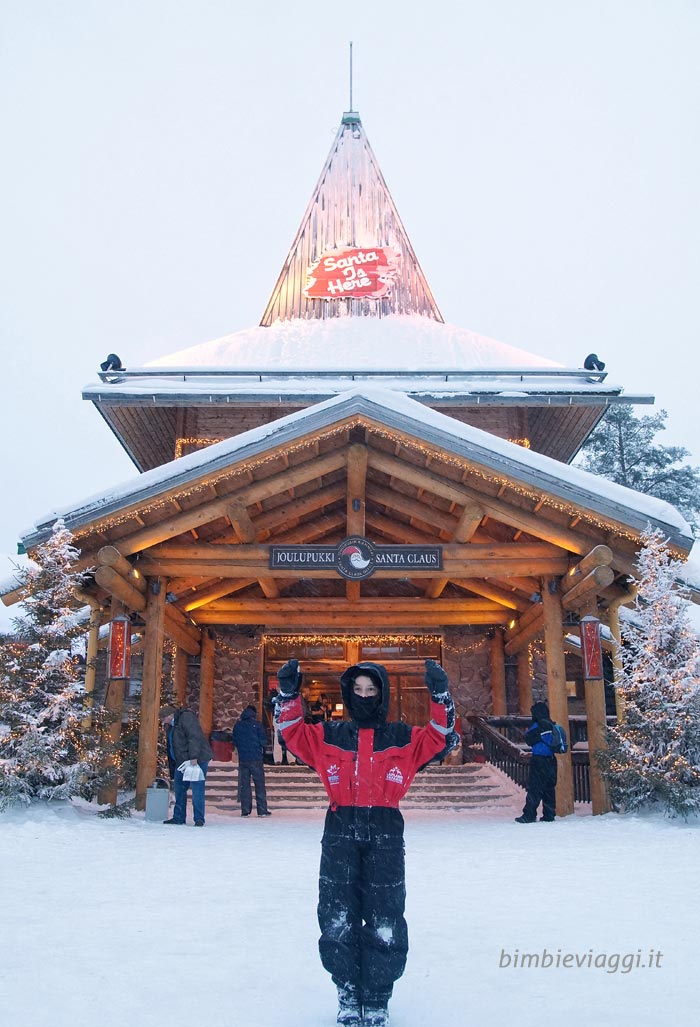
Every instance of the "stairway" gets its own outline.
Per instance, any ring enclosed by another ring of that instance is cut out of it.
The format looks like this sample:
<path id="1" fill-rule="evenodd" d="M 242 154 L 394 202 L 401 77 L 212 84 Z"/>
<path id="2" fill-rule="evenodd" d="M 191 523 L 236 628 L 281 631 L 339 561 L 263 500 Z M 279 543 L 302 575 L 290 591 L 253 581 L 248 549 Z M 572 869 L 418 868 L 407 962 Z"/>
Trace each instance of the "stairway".
<path id="1" fill-rule="evenodd" d="M 462 810 L 497 807 L 522 802 L 524 792 L 498 770 L 486 764 L 471 763 L 458 766 L 438 766 L 430 767 L 418 774 L 400 808 L 406 810 Z M 268 804 L 272 810 L 325 809 L 328 805 L 328 798 L 316 773 L 306 766 L 265 765 L 265 770 Z M 238 768 L 237 763 L 211 762 L 207 775 L 206 794 L 207 804 L 219 811 L 240 811 L 240 805 L 237 800 Z"/>

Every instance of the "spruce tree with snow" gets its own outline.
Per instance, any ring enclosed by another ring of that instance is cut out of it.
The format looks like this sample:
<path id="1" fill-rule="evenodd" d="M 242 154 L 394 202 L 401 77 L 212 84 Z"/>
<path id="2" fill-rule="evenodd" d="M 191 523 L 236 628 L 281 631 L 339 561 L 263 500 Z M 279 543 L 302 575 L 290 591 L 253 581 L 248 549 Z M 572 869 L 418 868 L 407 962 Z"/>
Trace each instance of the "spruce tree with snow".
<path id="1" fill-rule="evenodd" d="M 86 628 L 76 608 L 75 590 L 83 581 L 82 575 L 71 572 L 70 565 L 78 556 L 70 533 L 59 520 L 50 539 L 36 551 L 36 564 L 17 571 L 17 577 L 27 594 L 23 602 L 26 616 L 15 621 L 15 637 L 0 642 L 0 811 L 17 802 L 27 803 L 39 799 L 66 799 L 79 794 L 90 799 L 99 781 L 103 752 L 101 734 L 93 716 L 90 726 L 85 726 L 85 664 L 81 652 Z"/>
<path id="2" fill-rule="evenodd" d="M 700 813 L 700 640 L 690 627 L 688 616 L 689 603 L 678 584 L 682 563 L 671 557 L 661 532 L 648 530 L 642 537 L 643 545 L 639 558 L 640 581 L 634 616 L 623 623 L 622 644 L 618 651 L 623 665 L 616 685 L 625 711 L 622 720 L 608 732 L 609 749 L 601 755 L 601 762 L 615 807 L 631 812 L 647 806 L 659 806 L 670 816 Z"/>
<path id="3" fill-rule="evenodd" d="M 675 505 L 692 525 L 696 533 L 700 532 L 700 469 L 683 462 L 690 452 L 681 446 L 663 446 L 654 441 L 659 432 L 665 430 L 667 414 L 663 409 L 656 415 L 638 417 L 628 406 L 612 406 L 586 441 L 577 462 L 585 469 L 640 492 L 654 496 Z"/>

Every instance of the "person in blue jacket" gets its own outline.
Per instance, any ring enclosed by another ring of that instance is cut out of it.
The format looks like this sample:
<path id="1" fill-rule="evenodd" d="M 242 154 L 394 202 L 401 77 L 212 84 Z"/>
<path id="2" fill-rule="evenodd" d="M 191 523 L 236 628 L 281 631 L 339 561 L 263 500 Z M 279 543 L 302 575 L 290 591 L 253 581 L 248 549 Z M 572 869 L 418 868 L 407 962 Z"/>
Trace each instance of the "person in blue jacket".
<path id="1" fill-rule="evenodd" d="M 256 808 L 258 816 L 271 816 L 267 803 L 263 758 L 266 744 L 266 737 L 263 727 L 257 719 L 255 706 L 250 704 L 243 711 L 232 732 L 232 741 L 239 754 L 239 790 L 241 806 L 241 816 L 248 817 L 252 811 L 252 800 L 251 779 L 255 787 Z"/>
<path id="2" fill-rule="evenodd" d="M 554 821 L 556 804 L 555 791 L 557 780 L 557 762 L 553 749 L 548 743 L 552 738 L 552 722 L 548 705 L 544 702 L 537 702 L 531 708 L 533 722 L 525 736 L 525 740 L 532 750 L 526 800 L 521 816 L 515 819 L 519 823 L 529 823 L 537 820 L 538 807 L 541 801 L 543 809 L 541 820 L 549 822 Z"/>

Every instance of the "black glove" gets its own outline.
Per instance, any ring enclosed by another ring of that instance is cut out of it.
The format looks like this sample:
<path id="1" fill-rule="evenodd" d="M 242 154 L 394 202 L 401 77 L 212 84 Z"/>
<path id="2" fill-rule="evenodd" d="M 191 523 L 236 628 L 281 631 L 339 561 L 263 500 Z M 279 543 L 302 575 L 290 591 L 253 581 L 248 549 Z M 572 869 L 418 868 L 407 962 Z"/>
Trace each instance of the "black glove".
<path id="1" fill-rule="evenodd" d="M 431 694 L 432 698 L 442 697 L 444 694 L 449 692 L 449 686 L 448 677 L 445 671 L 435 660 L 430 659 L 425 661 L 425 683 Z"/>
<path id="2" fill-rule="evenodd" d="M 299 694 L 302 681 L 302 674 L 299 670 L 298 660 L 292 658 L 278 671 L 277 675 L 279 686 L 279 691 L 281 700 L 286 701 L 294 698 Z"/>

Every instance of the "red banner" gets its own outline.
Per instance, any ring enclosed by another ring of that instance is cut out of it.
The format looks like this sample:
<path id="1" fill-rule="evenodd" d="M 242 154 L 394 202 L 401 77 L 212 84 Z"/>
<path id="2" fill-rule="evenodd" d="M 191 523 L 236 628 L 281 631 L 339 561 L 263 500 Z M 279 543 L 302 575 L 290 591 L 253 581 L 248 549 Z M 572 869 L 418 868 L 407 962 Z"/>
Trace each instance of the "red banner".
<path id="1" fill-rule="evenodd" d="M 317 261 L 307 269 L 308 279 L 303 295 L 311 299 L 331 299 L 341 297 L 350 297 L 379 299 L 388 293 L 392 280 L 397 275 L 400 254 L 389 247 L 371 248 L 349 247 L 325 251 Z"/>
<path id="2" fill-rule="evenodd" d="M 585 680 L 604 680 L 603 670 L 602 651 L 600 636 L 600 620 L 592 616 L 584 616 L 579 623 L 583 663 L 583 674 Z"/>
<path id="3" fill-rule="evenodd" d="M 117 617 L 111 621 L 110 628 L 109 651 L 109 678 L 114 679 L 128 679 L 130 670 L 131 630 L 129 619 L 125 617 Z"/>

